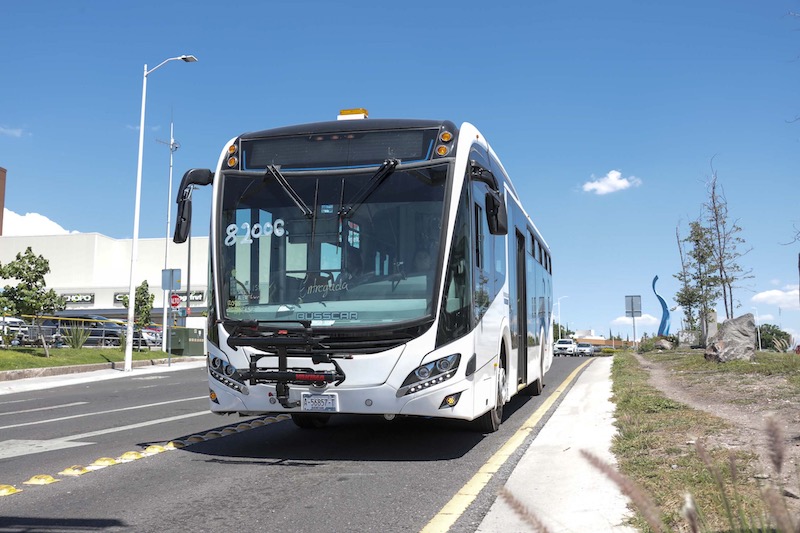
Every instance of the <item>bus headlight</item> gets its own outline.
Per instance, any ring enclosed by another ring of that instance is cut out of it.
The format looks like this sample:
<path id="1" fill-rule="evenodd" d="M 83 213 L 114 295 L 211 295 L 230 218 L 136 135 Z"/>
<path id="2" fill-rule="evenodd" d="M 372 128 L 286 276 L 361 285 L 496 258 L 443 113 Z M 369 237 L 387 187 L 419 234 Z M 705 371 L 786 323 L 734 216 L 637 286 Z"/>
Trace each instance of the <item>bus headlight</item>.
<path id="1" fill-rule="evenodd" d="M 222 384 L 245 395 L 249 394 L 249 389 L 245 384 L 243 379 L 234 366 L 230 365 L 229 363 L 218 357 L 212 356 L 209 361 L 209 375 Z"/>
<path id="2" fill-rule="evenodd" d="M 460 354 L 453 354 L 442 358 L 423 364 L 410 373 L 397 393 L 397 397 L 415 393 L 430 387 L 441 383 L 453 377 L 460 361 Z"/>

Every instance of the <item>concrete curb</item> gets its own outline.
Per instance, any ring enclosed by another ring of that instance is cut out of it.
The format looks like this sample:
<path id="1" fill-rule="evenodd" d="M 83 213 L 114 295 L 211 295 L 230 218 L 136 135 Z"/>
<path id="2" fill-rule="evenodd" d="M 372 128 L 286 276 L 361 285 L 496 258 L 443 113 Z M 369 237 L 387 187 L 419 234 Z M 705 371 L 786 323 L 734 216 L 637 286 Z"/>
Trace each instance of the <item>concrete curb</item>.
<path id="1" fill-rule="evenodd" d="M 94 363 L 93 364 L 49 367 L 0 371 L 0 382 L 31 378 L 65 375 L 88 372 L 103 370 L 124 370 L 124 362 Z M 160 359 L 140 360 L 132 361 L 132 368 L 139 368 L 160 365 L 165 365 L 169 362 L 167 358 L 158 358 Z M 169 363 L 176 363 L 202 361 L 206 356 L 179 356 L 170 358 Z"/>

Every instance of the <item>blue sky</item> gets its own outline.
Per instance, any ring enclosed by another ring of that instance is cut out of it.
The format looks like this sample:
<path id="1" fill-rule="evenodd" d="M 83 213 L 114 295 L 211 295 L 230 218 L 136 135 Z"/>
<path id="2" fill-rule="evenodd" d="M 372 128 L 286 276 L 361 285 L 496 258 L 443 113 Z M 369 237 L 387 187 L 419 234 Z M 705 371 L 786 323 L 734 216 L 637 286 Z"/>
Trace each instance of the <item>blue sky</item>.
<path id="1" fill-rule="evenodd" d="M 800 121 L 800 18 L 799 0 L 677 0 L 672 2 L 531 0 L 516 2 L 336 2 L 307 0 L 258 2 L 147 1 L 121 2 L 32 0 L 4 5 L 0 69 L 0 165 L 8 170 L 5 234 L 37 233 L 43 219 L 52 231 L 98 232 L 117 238 L 131 238 L 143 69 L 184 53 L 196 55 L 198 63 L 171 62 L 148 77 L 140 238 L 166 236 L 169 148 L 169 123 L 172 115 L 180 148 L 174 154 L 175 181 L 191 167 L 214 167 L 223 144 L 240 133 L 296 123 L 333 119 L 340 108 L 367 107 L 371 117 L 432 118 L 471 122 L 481 129 L 506 166 L 528 210 L 551 247 L 562 321 L 573 328 L 631 336 L 631 323 L 624 318 L 624 295 L 641 295 L 644 316 L 637 320 L 637 333 L 656 331 L 662 313 L 650 285 L 657 274 L 659 292 L 672 307 L 680 264 L 674 231 L 700 215 L 713 165 L 749 252 L 739 262 L 755 276 L 734 292 L 739 314 L 749 312 L 800 337 L 797 242 L 789 245 L 799 227 Z M 205 232 L 210 194 L 195 192 L 195 232 Z M 672 313 L 672 332 L 680 328 L 681 313 Z"/>

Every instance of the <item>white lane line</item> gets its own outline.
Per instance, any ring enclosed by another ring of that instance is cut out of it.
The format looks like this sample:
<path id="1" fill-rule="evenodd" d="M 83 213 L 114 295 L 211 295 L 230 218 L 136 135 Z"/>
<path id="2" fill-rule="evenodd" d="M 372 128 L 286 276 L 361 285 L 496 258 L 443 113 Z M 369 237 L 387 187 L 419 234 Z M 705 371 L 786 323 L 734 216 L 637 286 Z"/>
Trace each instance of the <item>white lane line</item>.
<path id="1" fill-rule="evenodd" d="M 70 442 L 91 437 L 169 422 L 209 414 L 210 410 L 203 411 L 148 421 L 130 425 L 106 429 L 47 440 L 16 440 L 0 441 L 0 460 L 10 458 L 72 447 L 94 444 L 93 442 Z"/>
<path id="2" fill-rule="evenodd" d="M 10 440 L 0 442 L 0 460 L 15 457 L 74 447 L 87 445 L 93 443 L 68 442 L 57 438 L 52 440 Z"/>
<path id="3" fill-rule="evenodd" d="M 153 420 L 117 427 L 104 429 L 91 432 L 64 437 L 61 439 L 72 441 L 88 438 L 111 433 L 133 429 L 190 418 L 198 416 L 213 414 L 209 409 L 202 411 Z"/>
<path id="4" fill-rule="evenodd" d="M 75 402 L 71 403 L 51 406 L 46 407 L 23 410 L 3 413 L 0 413 L 0 416 L 18 414 L 49 410 L 61 408 L 70 407 L 87 404 L 89 402 Z"/>
<path id="5" fill-rule="evenodd" d="M 193 401 L 201 399 L 205 399 L 209 396 L 205 395 L 203 396 L 195 397 L 175 400 L 160 402 L 138 406 L 134 406 L 111 410 L 88 413 L 63 417 L 44 420 L 4 426 L 0 426 L 0 430 L 41 424 L 67 420 L 84 417 L 127 411 L 152 407 L 187 401 Z"/>
<path id="6" fill-rule="evenodd" d="M 0 405 L 8 405 L 14 403 L 22 403 L 42 399 L 40 398 L 32 398 L 28 399 L 18 400 L 6 401 L 0 402 Z"/>

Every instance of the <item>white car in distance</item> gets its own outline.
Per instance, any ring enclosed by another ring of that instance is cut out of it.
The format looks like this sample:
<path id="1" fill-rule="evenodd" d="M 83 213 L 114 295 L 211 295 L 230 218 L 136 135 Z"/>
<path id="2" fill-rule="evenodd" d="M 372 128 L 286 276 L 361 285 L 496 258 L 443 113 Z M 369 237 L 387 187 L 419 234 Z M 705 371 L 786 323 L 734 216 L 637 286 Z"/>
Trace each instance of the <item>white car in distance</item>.
<path id="1" fill-rule="evenodd" d="M 577 343 L 572 339 L 565 338 L 557 340 L 554 346 L 554 355 L 557 356 L 561 355 L 566 356 L 572 356 L 576 355 Z"/>

